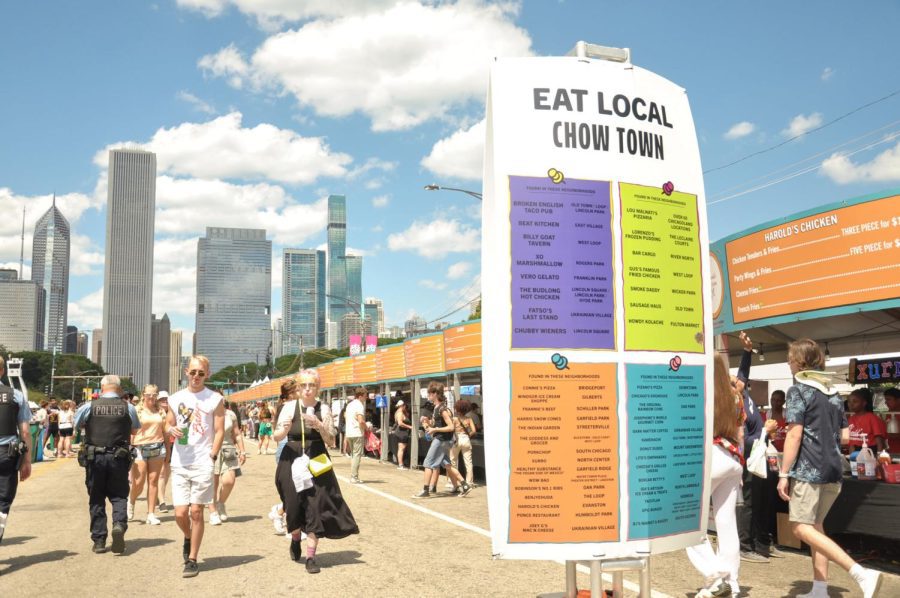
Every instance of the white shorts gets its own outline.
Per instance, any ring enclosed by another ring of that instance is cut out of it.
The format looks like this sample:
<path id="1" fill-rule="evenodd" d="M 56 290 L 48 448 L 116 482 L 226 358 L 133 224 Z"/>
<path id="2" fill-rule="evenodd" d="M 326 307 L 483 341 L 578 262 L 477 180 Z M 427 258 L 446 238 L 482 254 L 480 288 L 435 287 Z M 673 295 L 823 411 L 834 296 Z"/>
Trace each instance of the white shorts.
<path id="1" fill-rule="evenodd" d="M 192 504 L 205 505 L 213 502 L 213 470 L 209 467 L 202 468 L 188 467 L 173 467 L 171 473 L 173 505 L 178 506 L 184 506 Z"/>

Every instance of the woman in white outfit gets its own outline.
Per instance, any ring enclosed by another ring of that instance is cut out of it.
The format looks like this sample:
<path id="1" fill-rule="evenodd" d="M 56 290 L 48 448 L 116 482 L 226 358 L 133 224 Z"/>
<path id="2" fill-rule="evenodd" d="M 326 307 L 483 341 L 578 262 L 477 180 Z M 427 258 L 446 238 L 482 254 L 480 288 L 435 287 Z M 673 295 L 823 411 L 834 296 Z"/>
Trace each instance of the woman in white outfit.
<path id="1" fill-rule="evenodd" d="M 743 445 L 743 422 L 745 417 L 740 393 L 742 382 L 732 379 L 729 373 L 728 366 L 723 357 L 715 358 L 714 381 L 714 436 L 711 461 L 711 492 L 712 508 L 718 540 L 718 551 L 713 550 L 708 538 L 699 544 L 687 549 L 689 559 L 705 578 L 705 586 L 696 594 L 697 598 L 727 597 L 739 595 L 738 575 L 740 563 L 740 546 L 737 528 L 735 507 L 742 476 L 743 460 L 740 449 Z"/>

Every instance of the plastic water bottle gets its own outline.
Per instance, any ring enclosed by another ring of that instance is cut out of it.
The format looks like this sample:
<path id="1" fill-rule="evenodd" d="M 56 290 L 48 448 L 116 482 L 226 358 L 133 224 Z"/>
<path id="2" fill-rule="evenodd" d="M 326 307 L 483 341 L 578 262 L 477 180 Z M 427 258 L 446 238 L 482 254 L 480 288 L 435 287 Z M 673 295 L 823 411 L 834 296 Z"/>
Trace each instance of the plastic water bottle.
<path id="1" fill-rule="evenodd" d="M 866 443 L 867 441 L 866 434 L 861 434 L 863 447 L 859 452 L 856 462 L 857 463 L 858 479 L 863 480 L 872 480 L 876 479 L 876 471 L 877 461 L 873 453 Z"/>

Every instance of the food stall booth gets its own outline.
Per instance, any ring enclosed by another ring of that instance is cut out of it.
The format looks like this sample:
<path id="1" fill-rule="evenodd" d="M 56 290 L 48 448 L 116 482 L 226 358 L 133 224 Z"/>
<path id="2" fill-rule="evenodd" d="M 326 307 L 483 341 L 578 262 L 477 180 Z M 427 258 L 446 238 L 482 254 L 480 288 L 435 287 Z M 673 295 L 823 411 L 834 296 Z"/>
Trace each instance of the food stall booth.
<path id="1" fill-rule="evenodd" d="M 787 346 L 799 337 L 816 339 L 829 358 L 897 354 L 900 344 L 900 190 L 835 203 L 758 225 L 711 244 L 713 321 L 719 350 L 726 353 L 732 366 L 737 366 L 743 350 L 736 337 L 743 329 L 753 338 L 755 352 L 750 377 L 762 365 L 787 362 Z M 892 548 L 891 555 L 900 554 L 900 484 L 855 479 L 848 474 L 838 499 L 825 522 L 826 531 L 844 541 L 856 534 L 864 535 L 867 547 Z M 873 383 L 858 376 L 861 365 L 868 376 L 869 362 L 861 358 L 852 361 L 851 372 L 843 368 L 835 372 L 835 382 L 855 384 Z M 900 436 L 891 449 L 900 453 Z M 887 358 L 880 358 L 878 374 Z"/>

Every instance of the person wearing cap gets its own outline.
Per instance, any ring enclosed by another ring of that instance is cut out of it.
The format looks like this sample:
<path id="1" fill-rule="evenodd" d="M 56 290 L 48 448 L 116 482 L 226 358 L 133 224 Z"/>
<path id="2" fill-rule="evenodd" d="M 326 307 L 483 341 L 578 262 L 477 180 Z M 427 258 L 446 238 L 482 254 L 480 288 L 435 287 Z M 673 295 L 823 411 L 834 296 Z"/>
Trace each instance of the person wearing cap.
<path id="1" fill-rule="evenodd" d="M 91 538 L 94 544 L 92 550 L 96 553 L 106 553 L 107 525 L 106 502 L 108 499 L 112 507 L 112 552 L 118 554 L 125 552 L 124 537 L 128 527 L 127 506 L 130 487 L 128 477 L 132 459 L 130 445 L 131 433 L 140 429 L 141 425 L 134 407 L 120 397 L 121 390 L 120 377 L 108 374 L 101 379 L 101 396 L 96 400 L 84 403 L 76 413 L 74 423 L 76 429 L 84 427 L 86 431 L 79 462 L 84 464 L 89 500 Z"/>
<path id="2" fill-rule="evenodd" d="M 398 452 L 397 457 L 398 469 L 403 470 L 407 469 L 404 464 L 405 462 L 405 453 L 409 443 L 412 427 L 410 423 L 410 417 L 409 408 L 402 399 L 396 403 L 396 410 L 394 416 L 396 429 L 395 434 L 398 444 Z"/>
<path id="3" fill-rule="evenodd" d="M 11 506 L 15 498 L 19 482 L 27 480 L 31 474 L 31 437 L 29 425 L 32 416 L 30 408 L 24 396 L 19 390 L 0 384 L 0 542 L 2 540 Z M 5 360 L 0 355 L 0 378 L 5 373 Z"/>

